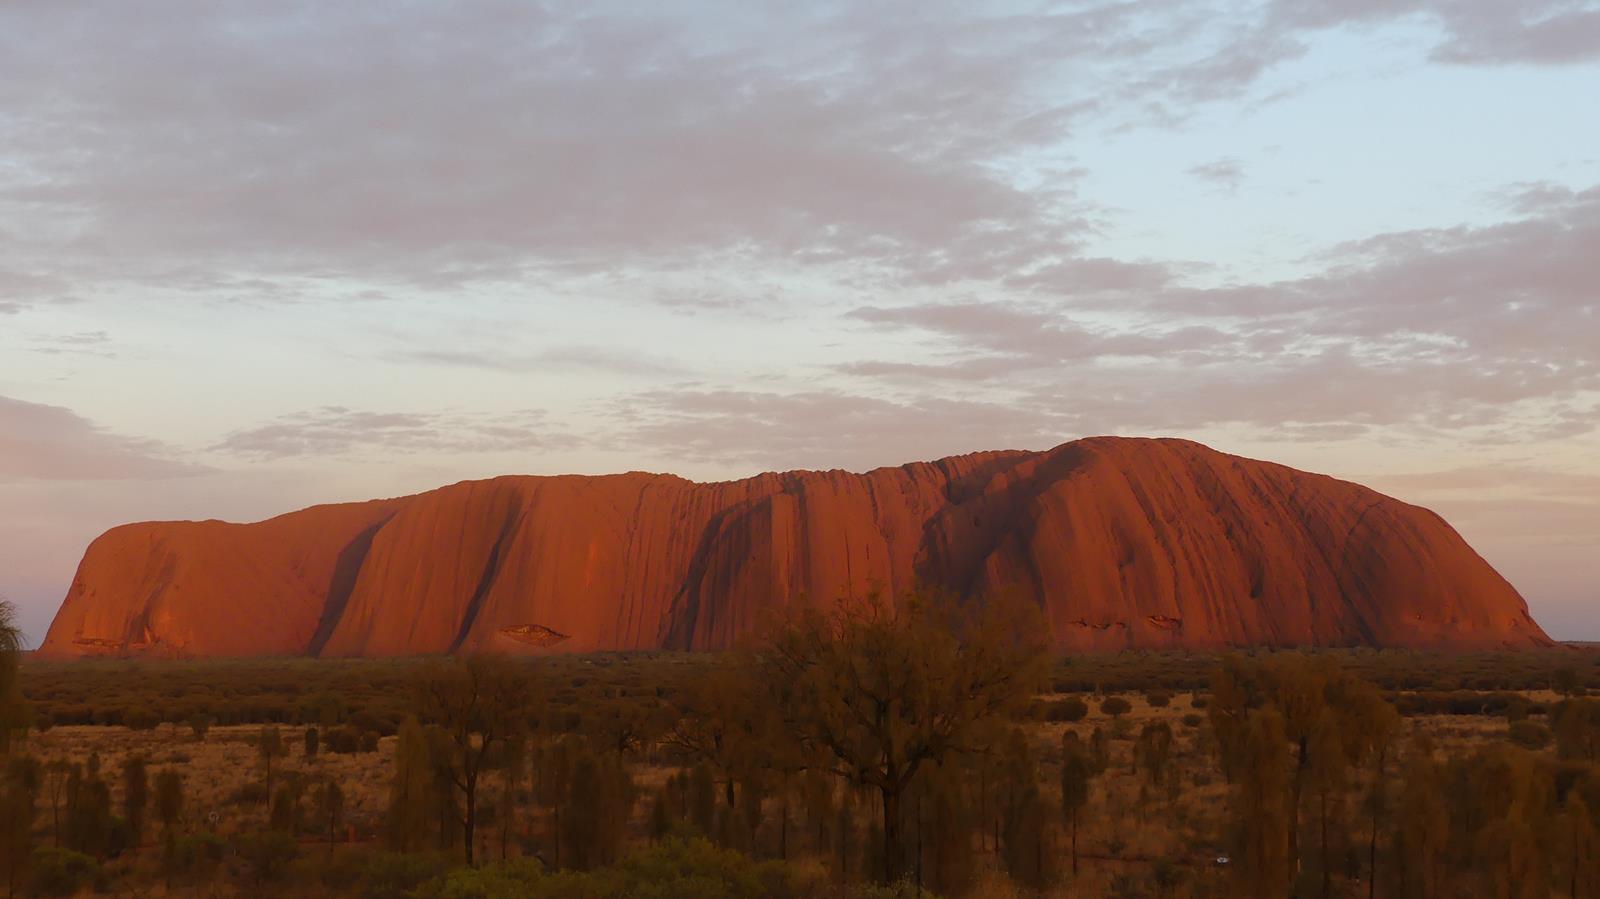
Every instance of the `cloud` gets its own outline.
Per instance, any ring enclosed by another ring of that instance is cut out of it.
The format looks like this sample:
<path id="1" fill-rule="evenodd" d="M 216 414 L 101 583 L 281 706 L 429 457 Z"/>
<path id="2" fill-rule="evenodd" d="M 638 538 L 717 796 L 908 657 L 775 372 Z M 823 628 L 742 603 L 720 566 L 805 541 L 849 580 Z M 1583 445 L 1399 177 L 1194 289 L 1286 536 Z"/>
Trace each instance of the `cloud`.
<path id="1" fill-rule="evenodd" d="M 1498 463 L 1398 474 L 1376 474 L 1362 480 L 1371 486 L 1437 510 L 1459 528 L 1506 542 L 1593 545 L 1600 537 L 1600 474 L 1558 469 L 1510 460 Z"/>
<path id="2" fill-rule="evenodd" d="M 733 464 L 784 467 L 843 466 L 860 469 L 982 448 L 1042 448 L 1060 443 L 1059 418 L 1052 410 L 925 396 L 898 399 L 825 390 L 795 392 L 679 389 L 642 392 L 618 401 L 609 412 L 616 429 L 608 444 L 641 448 L 668 457 Z"/>
<path id="3" fill-rule="evenodd" d="M 1187 173 L 1200 180 L 1207 182 L 1226 193 L 1236 193 L 1244 178 L 1243 167 L 1239 160 L 1232 158 L 1222 158 L 1191 167 Z"/>
<path id="4" fill-rule="evenodd" d="M 677 377 L 687 375 L 690 370 L 674 360 L 657 354 L 600 346 L 572 345 L 525 353 L 486 348 L 473 350 L 416 350 L 397 354 L 400 359 L 441 365 L 518 372 L 558 370 L 607 373 L 633 377 Z"/>
<path id="5" fill-rule="evenodd" d="M 105 358 L 115 358 L 116 354 L 108 349 L 111 339 L 106 331 L 88 331 L 50 336 L 36 336 L 31 338 L 29 348 L 31 352 L 47 355 L 90 355 Z"/>
<path id="6" fill-rule="evenodd" d="M 201 474 L 207 469 L 178 459 L 174 451 L 158 442 L 113 434 L 66 408 L 32 403 L 0 396 L 0 480 L 69 480 L 160 479 Z"/>
<path id="7" fill-rule="evenodd" d="M 266 461 L 303 457 L 330 457 L 438 451 L 461 453 L 544 450 L 572 446 L 573 439 L 546 424 L 543 414 L 535 411 L 500 414 L 385 412 L 357 411 L 335 405 L 279 417 L 268 423 L 234 432 L 211 448 L 216 451 Z"/>
<path id="8" fill-rule="evenodd" d="M 1372 480 L 1399 489 L 1432 493 L 1445 492 L 1462 492 L 1479 493 L 1490 490 L 1511 490 L 1522 494 L 1553 498 L 1579 499 L 1600 502 L 1600 475 L 1589 473 L 1561 471 L 1516 464 L 1498 464 L 1454 468 L 1445 470 L 1373 476 Z"/>
<path id="9" fill-rule="evenodd" d="M 114 278 L 119 271 L 179 290 L 207 280 L 191 260 L 249 279 L 360 277 L 438 284 L 523 277 L 528 271 L 589 272 L 629 265 L 675 268 L 712 252 L 874 267 L 896 276 L 1006 269 L 1014 256 L 1061 244 L 1075 226 L 1055 190 L 1023 190 L 991 165 L 1000 156 L 1061 139 L 1079 107 L 1031 88 L 1070 49 L 1091 47 L 1073 15 L 968 13 L 955 23 L 924 15 L 893 22 L 853 9 L 747 17 L 729 33 L 705 27 L 722 14 L 714 9 L 669 17 L 591 15 L 586 7 L 451 4 L 395 9 L 360 4 L 245 7 L 196 3 L 184 14 L 151 18 L 113 7 L 86 21 L 67 5 L 13 5 L 0 14 L 0 98 L 9 114 L 0 126 L 15 164 L 0 179 L 0 208 L 38 222 L 23 249 L 81 275 Z"/>
<path id="10" fill-rule="evenodd" d="M 1294 280 L 1195 289 L 1173 274 L 1115 290 L 1108 283 L 1050 300 L 918 303 L 858 308 L 847 315 L 887 335 L 913 339 L 914 353 L 844 362 L 835 371 L 898 386 L 956 381 L 1021 402 L 1070 396 L 1075 428 L 1090 431 L 1132 428 L 1197 428 L 1240 422 L 1282 434 L 1355 436 L 1377 426 L 1456 434 L 1458 439 L 1515 441 L 1580 437 L 1600 426 L 1600 293 L 1600 188 L 1575 190 L 1548 185 L 1525 185 L 1509 197 L 1520 217 L 1498 224 L 1392 232 L 1330 248 L 1312 260 L 1321 270 Z"/>
<path id="11" fill-rule="evenodd" d="M 1076 257 L 1095 225 L 1065 158 L 1084 129 L 1180 121 L 1204 104 L 1250 96 L 1271 69 L 1302 54 L 1301 34 L 1349 22 L 1389 21 L 1401 12 L 1433 15 L 1451 38 L 1439 52 L 1470 59 L 1506 44 L 1518 60 L 1582 42 L 1590 17 L 1578 4 L 1544 0 L 1525 13 L 1472 12 L 1473 3 L 1277 3 L 1267 7 L 1218 7 L 1195 0 L 999 6 L 941 3 L 902 6 L 685 4 L 654 8 L 553 4 L 220 4 L 191 1 L 158 18 L 115 4 L 86 17 L 75 3 L 9 4 L 0 9 L 1 221 L 29 221 L 28 230 L 0 236 L 0 269 L 31 273 L 29 291 L 118 296 L 126 282 L 223 301 L 295 303 L 345 283 L 430 288 L 616 272 L 667 273 L 719 268 L 736 274 L 721 296 L 669 291 L 662 299 L 686 309 L 723 308 L 766 272 L 794 268 L 827 273 L 837 284 L 913 286 L 1032 277 L 1064 289 L 1164 278 L 1160 267 Z"/>
<path id="12" fill-rule="evenodd" d="M 1268 20 L 1274 24 L 1296 29 L 1319 29 L 1351 24 L 1371 24 L 1404 18 L 1420 18 L 1433 24 L 1441 31 L 1441 39 L 1431 52 L 1431 58 L 1445 63 L 1478 65 L 1523 64 L 1559 65 L 1581 63 L 1600 59 L 1600 6 L 1590 0 L 1520 0 L 1511 3 L 1498 0 L 1328 0 L 1275 0 Z"/>

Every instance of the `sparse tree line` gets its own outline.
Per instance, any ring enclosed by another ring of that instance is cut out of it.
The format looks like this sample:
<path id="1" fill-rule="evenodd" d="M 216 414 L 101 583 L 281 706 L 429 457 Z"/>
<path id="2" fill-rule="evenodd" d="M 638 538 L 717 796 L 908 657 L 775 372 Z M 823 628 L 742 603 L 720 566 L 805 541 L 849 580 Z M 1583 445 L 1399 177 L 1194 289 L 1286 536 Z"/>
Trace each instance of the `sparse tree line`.
<path id="1" fill-rule="evenodd" d="M 935 596 L 795 611 L 749 650 L 686 668 L 693 675 L 655 692 L 588 683 L 557 666 L 490 657 L 437 660 L 406 668 L 381 820 L 365 821 L 358 839 L 339 780 L 293 764 L 330 751 L 376 752 L 379 732 L 352 722 L 350 707 L 324 691 L 303 697 L 300 727 L 269 724 L 250 733 L 256 776 L 237 798 L 259 807 L 259 823 L 223 836 L 190 816 L 182 764 L 154 765 L 134 754 L 108 772 L 98 759 L 38 761 L 13 744 L 0 773 L 0 872 L 9 894 L 64 895 L 128 876 L 128 857 L 170 885 L 194 885 L 223 874 L 260 886 L 293 884 L 329 895 L 620 897 L 624 896 L 993 895 L 995 875 L 1023 895 L 1103 882 L 1091 895 L 1297 897 L 1600 897 L 1600 702 L 1586 697 L 1588 670 L 1569 658 L 1541 677 L 1559 695 L 1541 703 L 1516 694 L 1478 694 L 1476 715 L 1504 718 L 1503 736 L 1448 750 L 1400 715 L 1393 692 L 1375 687 L 1338 656 L 1292 653 L 1234 655 L 1213 660 L 1203 687 L 1155 679 L 1136 702 L 1123 695 L 1045 695 L 1058 686 L 1035 612 L 999 602 L 977 610 Z M 1182 848 L 1147 857 L 1131 847 L 1152 819 L 1182 836 Z M 17 735 L 27 717 L 11 667 L 9 689 Z M 206 740 L 211 716 L 195 715 L 184 739 Z"/>

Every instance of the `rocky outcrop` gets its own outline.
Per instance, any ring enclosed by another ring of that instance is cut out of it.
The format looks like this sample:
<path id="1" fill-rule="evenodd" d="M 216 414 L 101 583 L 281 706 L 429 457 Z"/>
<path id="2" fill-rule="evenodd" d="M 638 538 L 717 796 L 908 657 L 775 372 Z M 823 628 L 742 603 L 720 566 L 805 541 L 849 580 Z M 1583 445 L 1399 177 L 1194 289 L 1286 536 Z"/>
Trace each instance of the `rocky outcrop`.
<path id="1" fill-rule="evenodd" d="M 380 656 L 460 651 L 563 652 L 609 649 L 714 649 L 727 647 L 786 604 L 935 585 L 975 599 L 1011 590 L 1041 606 L 1059 648 L 1097 649 L 1253 646 L 1526 647 L 1550 643 L 1516 591 L 1437 515 L 1348 482 L 1224 454 L 1181 440 L 1090 438 L 1038 453 L 990 452 L 853 474 L 839 471 L 771 473 L 740 481 L 702 484 L 667 475 L 512 477 L 463 483 L 403 499 L 316 507 L 254 524 L 191 522 L 128 525 L 92 543 L 40 652 L 56 656 L 115 654 Z"/>

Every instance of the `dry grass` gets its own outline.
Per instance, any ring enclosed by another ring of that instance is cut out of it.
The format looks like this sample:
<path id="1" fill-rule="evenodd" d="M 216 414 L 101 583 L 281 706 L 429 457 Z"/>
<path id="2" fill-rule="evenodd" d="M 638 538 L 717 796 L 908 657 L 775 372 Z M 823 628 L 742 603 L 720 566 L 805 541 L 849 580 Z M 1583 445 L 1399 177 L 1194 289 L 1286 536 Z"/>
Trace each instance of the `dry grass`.
<path id="1" fill-rule="evenodd" d="M 258 726 L 212 727 L 204 741 L 197 741 L 188 729 L 165 725 L 146 732 L 117 727 L 76 726 L 56 728 L 29 736 L 25 750 L 46 763 L 58 759 L 82 763 L 94 752 L 101 757 L 102 775 L 112 789 L 114 805 L 120 810 L 123 805 L 121 767 L 127 758 L 138 755 L 146 758 L 152 782 L 156 772 L 169 767 L 181 770 L 185 780 L 185 823 L 189 828 L 213 830 L 224 835 L 263 826 L 268 814 L 267 803 L 239 801 L 239 793 L 248 783 L 261 783 L 265 772 L 255 744 L 262 729 Z M 332 777 L 344 791 L 347 817 L 361 838 L 377 832 L 387 799 L 389 771 L 394 752 L 395 738 L 383 738 L 376 753 L 338 754 L 324 752 L 307 759 L 303 751 L 303 727 L 279 727 L 288 753 L 272 763 L 275 785 L 297 776 L 314 785 Z"/>
<path id="2" fill-rule="evenodd" d="M 1121 694 L 1132 707 L 1119 721 L 1102 713 L 1096 696 L 1085 719 L 1072 724 L 1029 723 L 1041 765 L 1040 777 L 1052 808 L 1058 807 L 1056 773 L 1064 731 L 1075 730 L 1086 743 L 1096 726 L 1109 734 L 1110 765 L 1092 784 L 1090 800 L 1079 829 L 1080 874 L 1071 878 L 1064 827 L 1051 833 L 1061 874 L 1058 884 L 1043 895 L 1050 897 L 1156 896 L 1151 878 L 1158 860 L 1171 872 L 1172 884 L 1163 895 L 1176 898 L 1227 895 L 1226 870 L 1215 861 L 1227 843 L 1224 831 L 1229 789 L 1218 770 L 1206 725 L 1185 726 L 1184 715 L 1205 713 L 1192 707 L 1191 693 L 1174 693 L 1168 706 L 1154 708 L 1139 694 Z M 120 810 L 122 761 L 135 753 L 149 760 L 151 776 L 168 765 L 182 770 L 187 784 L 187 825 L 227 835 L 264 826 L 268 805 L 237 800 L 241 789 L 262 779 L 262 765 L 254 745 L 260 726 L 216 727 L 200 742 L 185 728 L 163 725 L 151 731 L 91 726 L 58 727 L 29 737 L 26 750 L 43 760 L 66 759 L 81 762 L 96 752 Z M 301 775 L 314 782 L 334 777 L 345 791 L 348 819 L 361 839 L 371 839 L 380 829 L 395 746 L 394 737 L 383 738 L 376 753 L 303 755 L 302 726 L 280 726 L 288 754 L 275 762 L 275 779 Z M 1447 754 L 1506 739 L 1507 723 L 1498 717 L 1433 715 L 1406 719 L 1407 730 L 1429 734 Z M 1166 721 L 1175 733 L 1171 787 L 1153 786 L 1133 770 L 1133 742 L 1144 724 Z M 979 858 L 979 873 L 970 896 L 996 898 L 1024 895 L 1000 871 L 997 857 L 987 852 Z M 642 763 L 634 769 L 642 800 L 634 806 L 633 838 L 642 840 L 650 795 L 676 769 Z M 1351 798 L 1343 838 L 1356 845 L 1366 838 L 1360 815 Z M 1530 693 L 1535 701 L 1552 702 L 1554 696 Z M 48 828 L 50 811 L 47 803 L 40 821 Z"/>

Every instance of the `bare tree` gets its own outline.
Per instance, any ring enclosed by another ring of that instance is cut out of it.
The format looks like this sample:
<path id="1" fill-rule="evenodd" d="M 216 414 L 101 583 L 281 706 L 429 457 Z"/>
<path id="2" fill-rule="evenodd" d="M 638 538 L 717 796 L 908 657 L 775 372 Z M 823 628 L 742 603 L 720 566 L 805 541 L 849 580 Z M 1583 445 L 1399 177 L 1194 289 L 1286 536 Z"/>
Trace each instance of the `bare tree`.
<path id="1" fill-rule="evenodd" d="M 774 629 L 754 660 L 761 681 L 773 696 L 772 708 L 782 709 L 787 729 L 806 749 L 818 751 L 834 773 L 878 793 L 883 838 L 881 868 L 888 881 L 897 880 L 906 870 L 900 799 L 921 767 L 974 748 L 969 742 L 986 724 L 1024 704 L 1040 685 L 1046 655 L 1037 610 L 999 599 L 975 609 L 941 596 L 912 594 L 896 607 L 876 596 L 838 604 L 831 612 L 806 605 Z"/>
<path id="2" fill-rule="evenodd" d="M 496 746 L 525 731 L 532 712 L 533 693 L 531 676 L 501 657 L 475 656 L 442 664 L 431 664 L 417 682 L 418 711 L 423 721 L 436 725 L 446 735 L 449 758 L 435 759 L 462 800 L 458 821 L 462 825 L 465 860 L 470 865 L 474 862 L 479 782 Z"/>

